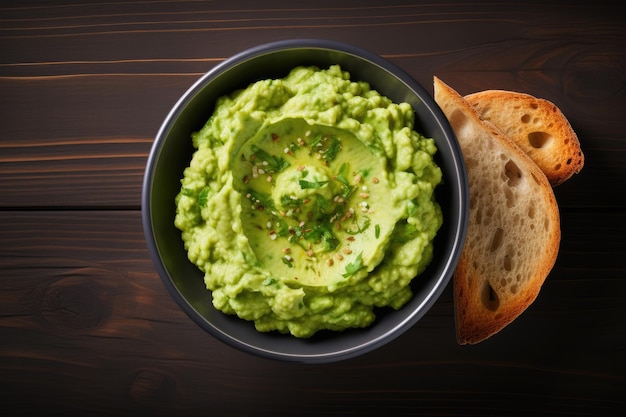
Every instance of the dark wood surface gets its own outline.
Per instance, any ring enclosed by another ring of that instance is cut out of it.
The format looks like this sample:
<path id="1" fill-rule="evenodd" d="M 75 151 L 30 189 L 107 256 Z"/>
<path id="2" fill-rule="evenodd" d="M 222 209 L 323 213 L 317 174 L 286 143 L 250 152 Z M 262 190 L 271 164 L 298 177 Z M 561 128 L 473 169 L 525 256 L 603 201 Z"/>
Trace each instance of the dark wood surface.
<path id="1" fill-rule="evenodd" d="M 12 415 L 200 415 L 221 416 L 292 415 L 505 415 L 618 416 L 626 407 L 626 133 L 626 9 L 615 2 L 467 3 L 463 2 L 369 1 L 129 1 L 94 2 L 70 1 L 4 1 L 0 7 L 0 393 L 0 405 Z M 430 91 L 434 74 L 464 94 L 490 88 L 518 90 L 549 99 L 563 109 L 579 136 L 586 158 L 585 170 L 555 190 L 562 214 L 562 242 L 559 257 L 536 302 L 517 321 L 496 336 L 476 346 L 458 346 L 455 341 L 452 297 L 450 287 L 422 321 L 392 343 L 360 357 L 332 364 L 306 365 L 279 362 L 243 354 L 207 335 L 178 308 L 161 283 L 148 256 L 141 224 L 140 199 L 143 171 L 156 130 L 177 98 L 202 74 L 226 58 L 258 43 L 301 37 L 332 39 L 367 48 L 398 64 Z"/>

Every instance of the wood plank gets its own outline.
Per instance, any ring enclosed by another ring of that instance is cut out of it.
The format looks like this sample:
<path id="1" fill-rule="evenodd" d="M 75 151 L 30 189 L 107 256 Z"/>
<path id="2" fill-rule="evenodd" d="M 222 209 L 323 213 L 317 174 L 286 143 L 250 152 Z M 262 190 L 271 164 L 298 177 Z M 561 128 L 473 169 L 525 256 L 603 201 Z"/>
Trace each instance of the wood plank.
<path id="1" fill-rule="evenodd" d="M 623 111 L 626 106 L 626 10 L 622 4 L 549 2 L 542 3 L 410 2 L 399 0 L 381 2 L 319 0 L 314 3 L 244 0 L 229 2 L 172 1 L 56 2 L 33 0 L 0 4 L 0 90 L 3 94 L 0 121 L 0 402 L 14 415 L 292 415 L 331 416 L 385 414 L 396 416 L 435 415 L 620 415 L 626 407 L 623 394 L 626 383 L 626 288 L 624 263 L 626 219 Z M 235 53 L 265 42 L 300 37 L 333 39 L 364 47 L 393 61 L 430 90 L 432 75 L 437 75 L 464 94 L 488 88 L 502 88 L 528 92 L 554 101 L 564 112 L 579 135 L 587 159 L 583 172 L 555 190 L 562 212 L 562 246 L 557 262 L 535 303 L 521 317 L 495 337 L 477 346 L 458 346 L 455 341 L 451 285 L 425 317 L 409 331 L 381 349 L 338 364 L 304 366 L 251 357 L 222 344 L 195 325 L 171 299 L 152 266 L 144 240 L 139 209 L 143 170 L 157 127 L 180 95 L 202 74 Z"/>
<path id="2" fill-rule="evenodd" d="M 281 8 L 279 2 L 270 2 L 265 12 L 253 4 L 240 3 L 235 10 L 213 3 L 185 2 L 158 2 L 146 13 L 141 3 L 129 2 L 122 6 L 78 4 L 71 7 L 47 5 L 2 8 L 0 43 L 4 61 L 0 64 L 0 87 L 6 102 L 0 115 L 4 133 L 0 136 L 0 207 L 139 207 L 142 176 L 152 140 L 166 114 L 180 95 L 201 75 L 228 56 L 263 42 L 293 37 L 294 33 L 321 38 L 333 37 L 362 46 L 391 59 L 430 90 L 432 75 L 438 75 L 464 94 L 488 88 L 515 89 L 548 98 L 561 107 L 579 135 L 587 160 L 583 173 L 557 191 L 561 207 L 624 208 L 624 200 L 612 197 L 626 192 L 625 182 L 608 183 L 605 179 L 624 175 L 622 109 L 626 107 L 625 32 L 619 8 L 605 9 L 592 6 L 556 7 L 548 4 L 530 14 L 525 5 L 419 5 L 393 4 L 360 8 L 356 2 L 340 7 L 326 0 L 312 7 Z M 369 35 L 373 24 L 380 31 L 375 37 Z"/>
<path id="3" fill-rule="evenodd" d="M 415 410 L 431 415 L 443 409 L 451 413 L 486 416 L 508 414 L 512 403 L 519 412 L 557 414 L 607 414 L 625 404 L 620 394 L 626 383 L 624 358 L 626 302 L 625 266 L 618 260 L 625 251 L 626 218 L 618 212 L 589 217 L 586 213 L 567 214 L 564 220 L 565 231 L 560 257 L 537 302 L 507 329 L 485 343 L 472 347 L 455 344 L 451 290 L 447 290 L 426 317 L 401 337 L 375 352 L 335 365 L 302 366 L 261 359 L 236 351 L 206 334 L 179 310 L 160 282 L 151 265 L 143 239 L 139 211 L 38 211 L 34 212 L 0 212 L 0 374 L 12 376 L 1 380 L 4 406 L 19 406 L 24 413 L 46 409 L 63 410 L 64 414 L 130 415 L 138 412 L 159 414 L 212 412 L 248 415 L 266 407 L 280 413 L 302 408 L 304 415 L 344 415 L 347 401 L 355 412 L 394 410 L 399 415 L 414 415 Z M 282 398 L 269 404 L 267 398 Z"/>

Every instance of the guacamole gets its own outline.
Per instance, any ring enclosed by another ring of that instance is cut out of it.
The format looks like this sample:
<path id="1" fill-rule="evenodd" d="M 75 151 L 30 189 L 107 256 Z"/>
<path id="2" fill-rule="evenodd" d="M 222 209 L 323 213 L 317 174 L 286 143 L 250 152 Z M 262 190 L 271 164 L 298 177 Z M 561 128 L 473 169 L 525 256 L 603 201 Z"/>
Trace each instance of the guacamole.
<path id="1" fill-rule="evenodd" d="M 337 66 L 327 68 L 297 67 L 284 78 L 262 80 L 218 100 L 213 114 L 203 128 L 192 135 L 195 152 L 181 182 L 183 186 L 176 198 L 177 212 L 174 225 L 180 230 L 189 259 L 202 271 L 216 309 L 253 322 L 258 331 L 277 331 L 299 337 L 309 337 L 323 329 L 338 331 L 372 324 L 377 307 L 401 308 L 411 297 L 410 282 L 423 271 L 433 256 L 433 239 L 442 222 L 441 210 L 434 198 L 434 191 L 443 174 L 433 160 L 436 149 L 434 141 L 414 131 L 414 112 L 408 103 L 395 104 L 363 82 L 351 81 L 350 75 Z"/>

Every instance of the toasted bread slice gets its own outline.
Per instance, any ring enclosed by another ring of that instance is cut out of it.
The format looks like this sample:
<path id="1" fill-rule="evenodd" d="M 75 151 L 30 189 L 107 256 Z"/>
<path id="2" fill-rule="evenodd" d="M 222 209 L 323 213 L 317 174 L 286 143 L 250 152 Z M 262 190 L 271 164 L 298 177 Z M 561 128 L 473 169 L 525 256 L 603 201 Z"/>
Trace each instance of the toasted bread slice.
<path id="1" fill-rule="evenodd" d="M 468 174 L 470 209 L 466 242 L 453 277 L 457 337 L 459 344 L 475 344 L 497 333 L 521 314 L 536 298 L 544 281 L 555 263 L 560 242 L 560 221 L 558 208 L 552 188 L 543 172 L 522 150 L 489 123 L 481 120 L 472 106 L 454 90 L 435 77 L 434 82 L 435 99 L 449 120 L 460 144 Z"/>
<path id="2" fill-rule="evenodd" d="M 546 99 L 540 99 L 530 95 L 511 91 L 495 90 L 487 90 L 465 96 L 466 100 L 475 108 L 481 118 L 490 122 L 494 125 L 531 157 L 547 176 L 552 186 L 559 185 L 576 173 L 580 172 L 584 164 L 584 158 L 578 138 L 567 119 L 556 105 Z"/>

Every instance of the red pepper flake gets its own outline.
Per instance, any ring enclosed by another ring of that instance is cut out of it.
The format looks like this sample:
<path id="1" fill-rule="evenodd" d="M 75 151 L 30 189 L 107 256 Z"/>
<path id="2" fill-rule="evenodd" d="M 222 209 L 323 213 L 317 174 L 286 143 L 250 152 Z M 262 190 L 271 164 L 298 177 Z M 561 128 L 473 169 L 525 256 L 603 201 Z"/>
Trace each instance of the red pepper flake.
<path id="1" fill-rule="evenodd" d="M 280 137 L 275 133 L 272 133 L 271 135 L 273 143 L 274 142 L 278 142 L 280 141 Z"/>
<path id="2" fill-rule="evenodd" d="M 354 211 L 351 207 L 343 216 L 340 220 L 342 222 L 348 219 L 353 216 Z"/>
<path id="3" fill-rule="evenodd" d="M 374 184 L 378 184 L 379 183 L 379 179 L 376 177 L 375 176 L 372 180 L 372 181 Z"/>

